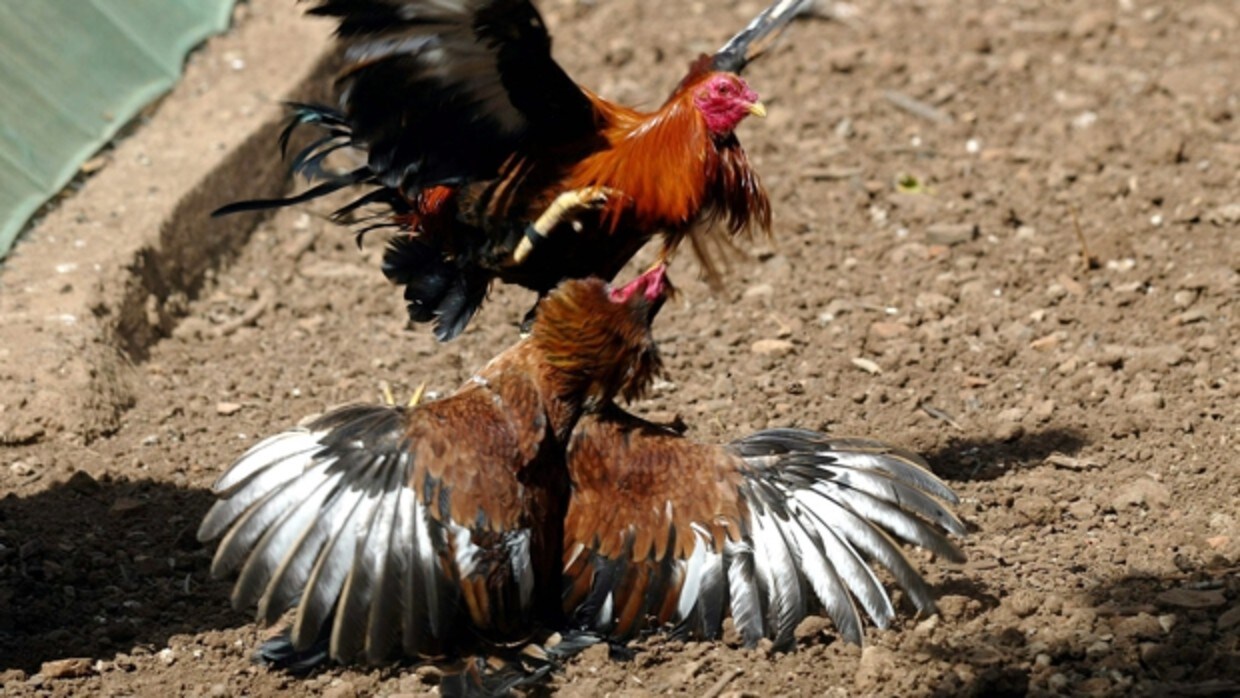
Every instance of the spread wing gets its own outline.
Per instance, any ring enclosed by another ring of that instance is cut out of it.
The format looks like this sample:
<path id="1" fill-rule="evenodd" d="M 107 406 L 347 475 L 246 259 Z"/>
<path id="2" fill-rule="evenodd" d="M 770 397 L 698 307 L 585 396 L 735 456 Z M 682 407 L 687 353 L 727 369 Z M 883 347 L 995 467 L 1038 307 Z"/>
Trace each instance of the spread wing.
<path id="1" fill-rule="evenodd" d="M 738 461 L 720 448 L 701 445 L 680 437 L 674 432 L 629 415 L 616 407 L 597 417 L 585 416 L 573 432 L 567 455 L 572 486 L 564 533 L 565 576 L 564 609 L 576 625 L 624 639 L 650 626 L 690 622 L 703 637 L 719 635 L 728 597 L 722 550 L 734 551 L 744 541 L 740 522 L 748 517 L 747 503 L 736 495 L 743 482 Z"/>
<path id="2" fill-rule="evenodd" d="M 465 627 L 501 633 L 525 626 L 534 586 L 530 550 L 532 533 L 521 521 L 520 488 L 506 459 L 521 450 L 504 428 L 488 426 L 487 396 L 478 401 L 452 398 L 409 411 L 382 406 L 353 406 L 334 411 L 303 427 L 272 436 L 250 449 L 219 479 L 214 488 L 220 498 L 200 526 L 199 539 L 206 541 L 222 536 L 211 572 L 220 577 L 241 570 L 231 599 L 238 609 L 257 603 L 259 622 L 272 624 L 290 607 L 296 610 L 289 637 L 295 651 L 306 651 L 330 639 L 328 654 L 337 661 L 384 660 L 397 652 L 409 656 L 439 653 L 464 634 Z M 465 432 L 476 435 L 463 444 L 459 436 Z"/>
<path id="3" fill-rule="evenodd" d="M 586 95 L 551 57 L 551 40 L 540 15 L 529 0 L 318 0 L 311 13 L 339 18 L 338 34 L 347 44 L 341 103 L 352 144 L 369 151 L 369 168 L 380 183 L 405 191 L 435 184 L 492 178 L 502 163 L 525 142 L 557 143 L 586 136 L 594 130 L 595 109 Z"/>
<path id="4" fill-rule="evenodd" d="M 943 531 L 963 536 L 964 526 L 939 500 L 955 503 L 956 497 L 915 455 L 874 442 L 830 439 L 813 431 L 765 430 L 723 447 L 697 443 L 615 409 L 599 417 L 582 420 L 572 440 L 568 458 L 573 487 L 565 528 L 565 608 L 576 624 L 623 640 L 644 629 L 663 626 L 697 637 L 717 637 L 728 612 L 748 645 L 770 636 L 779 647 L 792 644 L 794 627 L 809 613 L 822 608 L 846 639 L 860 643 L 862 635 L 858 605 L 882 628 L 895 615 L 888 595 L 874 571 L 875 563 L 887 569 L 921 611 L 935 607 L 930 589 L 903 553 L 898 540 L 919 546 L 954 560 L 962 556 Z"/>

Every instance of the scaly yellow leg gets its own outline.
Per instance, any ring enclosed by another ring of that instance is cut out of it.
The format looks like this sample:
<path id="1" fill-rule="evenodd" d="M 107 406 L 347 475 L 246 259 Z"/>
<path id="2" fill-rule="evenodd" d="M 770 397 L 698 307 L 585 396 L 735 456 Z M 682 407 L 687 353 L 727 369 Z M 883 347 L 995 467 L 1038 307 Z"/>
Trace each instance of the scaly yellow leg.
<path id="1" fill-rule="evenodd" d="M 427 382 L 423 381 L 414 392 L 409 401 L 407 407 L 410 408 L 416 407 L 421 401 L 424 395 Z"/>
<path id="2" fill-rule="evenodd" d="M 563 220 L 569 214 L 580 211 L 599 208 L 616 192 L 605 187 L 572 190 L 561 193 L 535 221 L 526 228 L 525 235 L 520 241 L 512 256 L 513 264 L 521 264 L 531 253 L 536 243 L 547 237 Z"/>

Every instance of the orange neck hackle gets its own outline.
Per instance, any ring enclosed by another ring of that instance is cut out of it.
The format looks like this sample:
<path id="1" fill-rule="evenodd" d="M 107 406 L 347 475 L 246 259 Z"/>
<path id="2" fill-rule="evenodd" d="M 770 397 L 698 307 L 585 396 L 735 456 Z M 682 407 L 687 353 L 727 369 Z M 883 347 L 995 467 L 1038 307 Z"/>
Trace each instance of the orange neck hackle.
<path id="1" fill-rule="evenodd" d="M 643 395 L 661 370 L 661 362 L 651 332 L 651 322 L 671 291 L 663 266 L 657 266 L 623 287 L 612 288 L 597 278 L 565 281 L 541 302 L 530 338 L 554 375 L 563 397 L 580 399 L 586 410 L 607 403 L 620 396 L 630 401 Z"/>
<path id="2" fill-rule="evenodd" d="M 623 194 L 607 201 L 603 221 L 613 234 L 622 226 L 640 230 L 671 232 L 677 239 L 701 222 L 712 224 L 721 216 L 730 235 L 754 227 L 769 229 L 769 202 L 732 129 L 748 114 L 765 113 L 756 95 L 740 78 L 732 74 L 701 70 L 691 73 L 657 112 L 643 113 L 607 101 L 587 91 L 605 125 L 601 134 L 609 145 L 575 164 L 562 186 L 566 189 L 606 188 Z"/>
<path id="3" fill-rule="evenodd" d="M 567 188 L 606 187 L 624 194 L 623 198 L 608 202 L 607 211 L 612 230 L 620 226 L 622 212 L 631 215 L 633 225 L 642 229 L 682 227 L 690 223 L 702 207 L 710 176 L 716 157 L 710 134 L 701 115 L 687 98 L 675 98 L 653 114 L 641 114 L 621 106 L 602 102 L 610 113 L 610 126 L 603 133 L 610 146 L 592 154 L 573 168 Z"/>

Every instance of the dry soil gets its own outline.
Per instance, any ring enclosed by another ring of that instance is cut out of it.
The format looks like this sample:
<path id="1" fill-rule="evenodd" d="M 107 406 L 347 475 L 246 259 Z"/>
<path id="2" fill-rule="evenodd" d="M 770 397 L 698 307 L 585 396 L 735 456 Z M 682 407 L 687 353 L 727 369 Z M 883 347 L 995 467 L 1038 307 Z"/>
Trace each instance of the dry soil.
<path id="1" fill-rule="evenodd" d="M 563 695 L 1228 695 L 1240 691 L 1240 348 L 1240 7 L 1231 2 L 973 0 L 822 3 L 829 17 L 803 22 L 746 76 L 769 104 L 770 118 L 745 122 L 739 132 L 774 199 L 774 238 L 746 246 L 717 294 L 698 281 L 687 255 L 674 268 L 684 300 L 665 309 L 656 326 L 669 376 L 636 411 L 658 417 L 684 416 L 695 438 L 723 441 L 768 426 L 794 425 L 886 440 L 921 451 L 961 495 L 969 563 L 955 566 L 916 557 L 941 595 L 941 615 L 868 632 L 866 650 L 841 643 L 828 622 L 806 623 L 795 653 L 741 649 L 732 641 L 683 644 L 649 639 L 632 662 L 589 651 L 554 680 Z M 336 668 L 303 681 L 254 668 L 247 658 L 265 632 L 228 607 L 229 582 L 209 579 L 210 550 L 193 538 L 215 476 L 254 440 L 340 402 L 377 400 L 385 381 L 402 397 L 424 381 L 431 392 L 449 391 L 514 338 L 530 294 L 501 287 L 468 333 L 447 346 L 405 323 L 400 295 L 378 273 L 379 240 L 358 251 L 348 232 L 323 221 L 331 202 L 276 215 L 185 304 L 179 322 L 135 364 L 141 388 L 116 433 L 86 444 L 57 439 L 0 450 L 0 689 L 6 695 L 352 696 L 431 692 L 435 677 L 409 668 Z M 653 106 L 673 86 L 692 55 L 715 46 L 758 9 L 758 2 L 554 1 L 540 3 L 557 36 L 556 55 L 577 79 L 616 99 Z"/>

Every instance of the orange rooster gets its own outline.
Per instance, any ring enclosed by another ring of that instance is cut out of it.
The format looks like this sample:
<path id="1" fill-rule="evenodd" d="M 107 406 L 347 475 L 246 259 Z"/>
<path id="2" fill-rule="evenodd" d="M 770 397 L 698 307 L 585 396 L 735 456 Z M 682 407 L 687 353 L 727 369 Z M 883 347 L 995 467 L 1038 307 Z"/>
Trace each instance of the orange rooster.
<path id="1" fill-rule="evenodd" d="M 235 462 L 214 486 L 220 498 L 199 527 L 204 542 L 222 536 L 211 571 L 218 576 L 240 571 L 232 599 L 238 609 L 257 603 L 259 621 L 270 624 L 292 607 L 296 612 L 287 636 L 270 642 L 261 653 L 271 662 L 296 668 L 326 655 L 338 661 L 383 660 L 394 656 L 462 656 L 480 643 L 516 641 L 559 615 L 559 574 L 562 524 L 569 491 L 564 462 L 565 444 L 580 415 L 620 397 L 634 398 L 649 385 L 660 365 L 649 324 L 671 290 L 662 267 L 657 267 L 615 290 L 598 279 L 568 280 L 546 297 L 529 336 L 495 358 L 450 397 L 409 408 L 378 406 L 348 406 L 260 442 Z"/>
<path id="2" fill-rule="evenodd" d="M 895 611 L 870 563 L 884 566 L 921 612 L 933 613 L 933 595 L 895 541 L 914 544 L 951 560 L 960 561 L 963 554 L 941 531 L 963 536 L 966 528 L 938 499 L 955 504 L 958 498 L 912 453 L 872 441 L 834 438 L 801 429 L 766 429 L 723 446 L 701 444 L 610 405 L 580 420 L 571 438 L 567 459 L 572 488 L 564 529 L 564 606 L 572 627 L 622 642 L 642 631 L 662 628 L 690 638 L 718 638 L 724 617 L 730 615 L 746 646 L 768 636 L 779 649 L 791 646 L 796 625 L 817 608 L 825 611 L 845 640 L 860 644 L 863 635 L 857 605 L 880 627 L 886 628 Z"/>
<path id="3" fill-rule="evenodd" d="M 716 276 L 708 250 L 740 233 L 770 227 L 770 203 L 734 132 L 746 115 L 765 115 L 764 107 L 739 73 L 811 0 L 778 0 L 712 56 L 701 56 L 659 109 L 645 112 L 615 104 L 574 83 L 552 58 L 550 36 L 530 0 L 317 0 L 310 13 L 337 17 L 348 64 L 341 78 L 340 110 L 301 104 L 282 141 L 300 124 L 319 125 L 324 134 L 294 158 L 294 169 L 323 183 L 291 198 L 243 202 L 220 209 L 224 213 L 298 203 L 359 183 L 373 190 L 336 212 L 341 219 L 372 203 L 387 207 L 371 228 L 393 226 L 401 230 L 386 252 L 384 272 L 404 288 L 412 321 L 436 323 L 435 334 L 444 341 L 462 332 L 496 278 L 545 293 L 565 278 L 613 277 L 648 239 L 663 234 L 662 261 L 687 237 L 710 277 Z M 324 158 L 343 147 L 364 151 L 366 164 L 344 174 L 324 171 Z"/>

